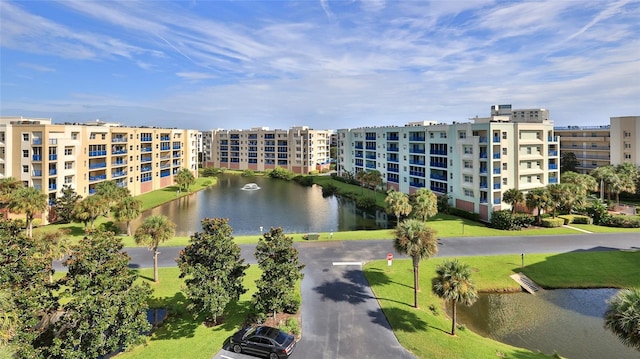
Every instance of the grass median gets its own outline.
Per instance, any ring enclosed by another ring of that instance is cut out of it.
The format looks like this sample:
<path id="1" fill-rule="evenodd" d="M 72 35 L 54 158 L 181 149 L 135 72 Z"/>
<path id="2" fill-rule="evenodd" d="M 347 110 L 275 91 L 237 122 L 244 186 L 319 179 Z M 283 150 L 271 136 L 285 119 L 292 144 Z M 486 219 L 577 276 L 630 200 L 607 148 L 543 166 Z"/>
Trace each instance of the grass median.
<path id="1" fill-rule="evenodd" d="M 419 358 L 533 358 L 545 358 L 543 354 L 503 344 L 478 335 L 469 330 L 458 331 L 455 337 L 448 334 L 451 327 L 450 319 L 444 314 L 443 301 L 431 294 L 431 278 L 435 276 L 435 268 L 444 259 L 434 258 L 420 263 L 421 291 L 419 295 L 419 309 L 413 308 L 413 274 L 411 260 L 397 260 L 390 269 L 385 261 L 370 262 L 363 268 L 366 277 L 400 343 Z M 521 291 L 520 286 L 508 276 L 520 271 L 545 288 L 565 288 L 640 287 L 640 252 L 611 251 L 603 252 L 590 252 L 582 251 L 559 254 L 528 254 L 525 259 L 525 267 L 521 268 L 521 255 L 510 255 L 475 257 L 465 257 L 460 260 L 471 266 L 474 272 L 472 278 L 480 292 L 500 292 Z"/>

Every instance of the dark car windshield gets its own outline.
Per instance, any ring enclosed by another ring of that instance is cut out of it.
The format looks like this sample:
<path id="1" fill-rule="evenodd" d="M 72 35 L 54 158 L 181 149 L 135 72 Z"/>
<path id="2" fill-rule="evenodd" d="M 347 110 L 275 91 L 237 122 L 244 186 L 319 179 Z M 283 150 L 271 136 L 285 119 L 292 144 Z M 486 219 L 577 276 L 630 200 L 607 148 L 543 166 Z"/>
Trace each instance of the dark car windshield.
<path id="1" fill-rule="evenodd" d="M 281 345 L 285 344 L 289 337 L 289 335 L 281 331 L 279 331 L 277 335 L 274 339 L 277 343 Z"/>
<path id="2" fill-rule="evenodd" d="M 257 327 L 254 327 L 250 328 L 246 331 L 242 337 L 244 339 L 246 338 L 254 332 L 255 332 L 256 328 Z"/>

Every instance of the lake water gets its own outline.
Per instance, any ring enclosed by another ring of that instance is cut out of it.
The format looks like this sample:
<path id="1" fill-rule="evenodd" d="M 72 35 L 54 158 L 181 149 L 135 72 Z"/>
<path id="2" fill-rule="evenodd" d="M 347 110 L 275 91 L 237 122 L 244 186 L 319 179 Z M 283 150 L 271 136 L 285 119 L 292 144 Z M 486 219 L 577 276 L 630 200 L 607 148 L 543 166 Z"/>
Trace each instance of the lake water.
<path id="1" fill-rule="evenodd" d="M 612 358 L 623 359 L 640 359 L 640 352 L 623 345 L 616 336 L 604 327 L 603 315 L 607 307 L 607 301 L 617 293 L 617 289 L 566 289 L 561 290 L 549 290 L 533 295 L 526 293 L 498 294 L 481 294 L 479 299 L 472 307 L 458 306 L 458 323 L 465 324 L 468 328 L 481 335 L 512 345 L 542 352 L 549 355 L 555 351 L 563 357 L 569 358 L 592 359 Z"/>
<path id="2" fill-rule="evenodd" d="M 364 212 L 356 208 L 353 201 L 332 197 L 323 198 L 320 186 L 304 187 L 294 182 L 259 176 L 255 177 L 245 177 L 237 175 L 220 175 L 217 184 L 208 189 L 197 192 L 145 212 L 140 219 L 132 224 L 132 228 L 137 228 L 143 218 L 153 214 L 161 214 L 167 216 L 177 225 L 176 235 L 189 235 L 201 230 L 201 219 L 206 218 L 228 218 L 235 235 L 260 234 L 272 227 L 282 227 L 285 233 L 325 232 L 370 229 L 391 228 L 386 213 L 382 211 Z M 248 183 L 255 183 L 261 188 L 257 190 L 243 190 L 243 186 Z"/>

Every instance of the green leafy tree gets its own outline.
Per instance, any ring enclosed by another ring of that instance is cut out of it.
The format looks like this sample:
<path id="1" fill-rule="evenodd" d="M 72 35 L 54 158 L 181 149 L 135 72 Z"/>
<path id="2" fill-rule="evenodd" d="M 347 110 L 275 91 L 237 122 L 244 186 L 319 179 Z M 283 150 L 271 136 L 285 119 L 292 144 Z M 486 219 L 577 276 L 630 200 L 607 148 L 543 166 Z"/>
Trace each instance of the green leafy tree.
<path id="1" fill-rule="evenodd" d="M 621 341 L 625 345 L 640 351 L 640 288 L 621 289 L 609 302 L 608 308 L 604 315 L 604 326 L 616 335 Z"/>
<path id="2" fill-rule="evenodd" d="M 190 302 L 187 307 L 196 317 L 201 314 L 206 314 L 215 324 L 230 301 L 237 301 L 246 290 L 241 282 L 249 265 L 244 265 L 240 248 L 233 240 L 232 229 L 228 224 L 228 219 L 207 219 L 202 220 L 202 232 L 198 232 L 191 236 L 189 244 L 181 251 L 177 260 L 178 266 L 181 272 L 180 278 L 186 278 L 184 291 Z"/>
<path id="3" fill-rule="evenodd" d="M 412 258 L 414 277 L 414 307 L 418 308 L 419 277 L 419 264 L 422 259 L 427 259 L 437 254 L 438 250 L 436 234 L 435 230 L 427 226 L 425 222 L 417 219 L 408 219 L 399 223 L 395 230 L 394 248 L 398 253 L 405 254 Z"/>
<path id="4" fill-rule="evenodd" d="M 8 177 L 4 178 L 0 178 L 0 205 L 5 205 L 9 203 L 12 195 L 19 188 L 23 187 L 23 183 L 13 177 Z"/>
<path id="5" fill-rule="evenodd" d="M 539 225 L 541 222 L 541 215 L 543 211 L 548 205 L 549 197 L 547 190 L 544 188 L 534 188 L 527 193 L 525 197 L 527 207 L 531 209 L 537 209 L 536 218 L 536 223 Z"/>
<path id="6" fill-rule="evenodd" d="M 566 208 L 568 203 L 567 198 L 571 197 L 573 194 L 571 191 L 571 187 L 565 184 L 559 183 L 561 184 L 551 184 L 547 186 L 548 199 L 546 208 L 550 210 L 554 219 L 558 210 L 562 208 Z"/>
<path id="7" fill-rule="evenodd" d="M 73 219 L 73 211 L 74 207 L 78 201 L 80 201 L 82 197 L 76 193 L 74 189 L 69 185 L 63 185 L 61 192 L 61 197 L 56 199 L 56 214 L 60 219 L 62 223 L 70 223 Z"/>
<path id="8" fill-rule="evenodd" d="M 283 311 L 297 300 L 292 294 L 297 281 L 303 278 L 302 270 L 305 266 L 300 263 L 297 250 L 293 245 L 293 239 L 284 235 L 282 228 L 271 228 L 269 232 L 265 232 L 256 247 L 255 256 L 262 273 L 261 277 L 256 281 L 257 291 L 253 296 L 254 308 L 261 313 L 273 313 L 275 319 L 276 313 Z"/>
<path id="9" fill-rule="evenodd" d="M 411 203 L 413 210 L 412 217 L 420 219 L 426 222 L 428 218 L 437 214 L 438 212 L 437 204 L 438 202 L 437 196 L 430 189 L 421 188 L 416 191 L 411 198 Z"/>
<path id="10" fill-rule="evenodd" d="M 167 241 L 174 237 L 175 233 L 175 224 L 170 221 L 168 217 L 161 215 L 153 215 L 144 219 L 143 223 L 137 229 L 134 235 L 135 242 L 139 245 L 145 245 L 153 252 L 154 268 L 154 282 L 158 283 L 158 263 L 157 263 L 159 251 L 158 250 L 159 244 Z"/>
<path id="11" fill-rule="evenodd" d="M 86 231 L 87 231 L 87 225 L 90 224 L 90 227 L 93 231 L 95 221 L 98 217 L 105 214 L 109 203 L 102 197 L 100 195 L 94 194 L 83 199 L 77 202 L 73 209 L 72 214 L 74 221 L 83 223 Z"/>
<path id="12" fill-rule="evenodd" d="M 400 191 L 390 190 L 387 195 L 385 199 L 386 207 L 386 213 L 392 214 L 396 217 L 397 221 L 401 221 L 402 217 L 407 216 L 411 213 L 412 209 L 408 195 Z"/>
<path id="13" fill-rule="evenodd" d="M 502 197 L 502 201 L 510 205 L 511 207 L 511 214 L 515 213 L 515 211 L 518 205 L 524 203 L 524 197 L 523 193 L 519 190 L 515 188 L 511 188 L 503 193 Z"/>
<path id="14" fill-rule="evenodd" d="M 437 296 L 445 300 L 450 301 L 452 310 L 452 324 L 451 335 L 456 335 L 457 309 L 457 304 L 460 303 L 469 306 L 477 301 L 478 295 L 471 277 L 471 268 L 466 264 L 461 263 L 456 259 L 451 260 L 445 260 L 442 264 L 437 266 L 436 271 L 436 277 L 432 279 L 432 292 Z"/>
<path id="15" fill-rule="evenodd" d="M 27 236 L 32 238 L 33 230 L 33 222 L 36 214 L 44 212 L 47 209 L 48 203 L 47 195 L 33 187 L 20 187 L 13 192 L 10 198 L 9 205 L 9 211 L 13 213 L 24 214 L 27 227 Z"/>
<path id="16" fill-rule="evenodd" d="M 580 164 L 574 152 L 562 152 L 560 162 L 560 173 L 562 174 L 566 172 L 576 172 L 577 166 Z"/>
<path id="17" fill-rule="evenodd" d="M 94 194 L 100 196 L 106 203 L 105 216 L 109 217 L 110 215 L 111 206 L 117 202 L 121 198 L 123 194 L 122 189 L 118 187 L 115 181 L 105 181 L 98 183 L 95 188 L 97 192 Z"/>
<path id="18" fill-rule="evenodd" d="M 564 172 L 561 177 L 561 183 L 568 185 L 571 185 L 572 195 L 570 199 L 567 199 L 567 212 L 572 213 L 574 207 L 578 206 L 583 207 L 587 201 L 587 195 L 591 192 L 597 190 L 598 186 L 595 178 L 587 174 L 579 174 L 575 172 Z"/>
<path id="19" fill-rule="evenodd" d="M 377 192 L 377 188 L 383 184 L 382 174 L 377 170 L 367 170 L 364 174 L 363 179 L 365 183 L 369 188 L 373 189 L 373 194 L 374 198 Z"/>
<path id="20" fill-rule="evenodd" d="M 141 213 L 142 205 L 142 201 L 141 201 L 129 195 L 120 199 L 115 205 L 113 209 L 113 214 L 116 221 L 121 222 L 126 222 L 127 231 L 127 235 L 131 237 L 131 222 L 139 217 Z"/>
<path id="21" fill-rule="evenodd" d="M 20 327 L 20 321 L 17 308 L 13 300 L 11 291 L 7 288 L 0 287 L 0 357 L 13 358 L 16 354 L 16 350 L 11 342 L 16 335 Z"/>
<path id="22" fill-rule="evenodd" d="M 175 181 L 181 189 L 182 188 L 184 187 L 187 192 L 189 192 L 189 187 L 196 183 L 196 180 L 193 174 L 189 169 L 185 168 L 181 168 L 175 176 Z"/>
<path id="23" fill-rule="evenodd" d="M 636 191 L 636 185 L 640 177 L 638 169 L 635 164 L 629 162 L 625 162 L 616 166 L 616 173 L 617 173 L 621 183 L 620 188 L 622 192 L 626 192 L 633 195 Z M 619 196 L 617 199 L 619 205 Z"/>
<path id="24" fill-rule="evenodd" d="M 145 332 L 151 329 L 146 317 L 147 302 L 152 292 L 148 284 L 134 285 L 137 275 L 128 266 L 130 257 L 123 250 L 122 242 L 110 232 L 97 232 L 80 241 L 64 264 L 68 267 L 68 272 L 61 282 L 66 287 L 65 294 L 69 301 L 64 306 L 64 313 L 59 321 L 55 323 L 57 336 L 54 340 L 51 358 L 78 358 L 95 359 L 124 348 L 141 343 Z"/>
<path id="25" fill-rule="evenodd" d="M 2 244 L 0 248 L 0 292 L 7 292 L 11 295 L 5 299 L 0 308 L 6 318 L 3 336 L 17 357 L 22 358 L 45 357 L 45 347 L 42 343 L 46 334 L 37 326 L 41 319 L 49 316 L 57 310 L 59 303 L 56 293 L 57 285 L 48 283 L 49 267 L 50 263 L 43 253 L 43 245 L 39 242 L 27 237 L 14 221 L 0 220 L 0 237 Z"/>

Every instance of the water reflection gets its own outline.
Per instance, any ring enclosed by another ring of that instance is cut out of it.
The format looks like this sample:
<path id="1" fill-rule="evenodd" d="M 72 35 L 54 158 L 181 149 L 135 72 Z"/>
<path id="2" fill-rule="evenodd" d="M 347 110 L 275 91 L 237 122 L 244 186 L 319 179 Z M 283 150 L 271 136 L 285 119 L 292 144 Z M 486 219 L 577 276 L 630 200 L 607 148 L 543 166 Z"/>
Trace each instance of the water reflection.
<path id="1" fill-rule="evenodd" d="M 143 219 L 152 214 L 160 214 L 168 216 L 177 226 L 176 231 L 177 235 L 189 235 L 201 229 L 200 221 L 205 217 L 228 218 L 235 235 L 259 234 L 261 226 L 265 231 L 272 227 L 282 227 L 286 233 L 323 232 L 368 229 L 390 228 L 386 213 L 382 211 L 368 213 L 355 208 L 353 201 L 333 197 L 323 198 L 320 186 L 304 187 L 293 182 L 261 177 L 245 177 L 234 175 L 220 175 L 216 185 L 210 188 L 176 200 L 145 212 L 138 221 L 132 222 L 132 228 L 137 228 Z M 242 190 L 243 186 L 248 183 L 255 183 L 261 188 L 257 190 Z"/>
<path id="2" fill-rule="evenodd" d="M 570 289 L 547 291 L 533 295 L 525 293 L 503 294 L 481 294 L 479 300 L 471 307 L 458 306 L 458 321 L 477 333 L 511 345 L 551 354 L 555 351 L 563 357 L 592 359 L 609 358 L 638 358 L 638 352 L 625 346 L 610 332 L 603 327 L 603 315 L 606 310 L 607 302 L 617 291 L 616 289 Z"/>

